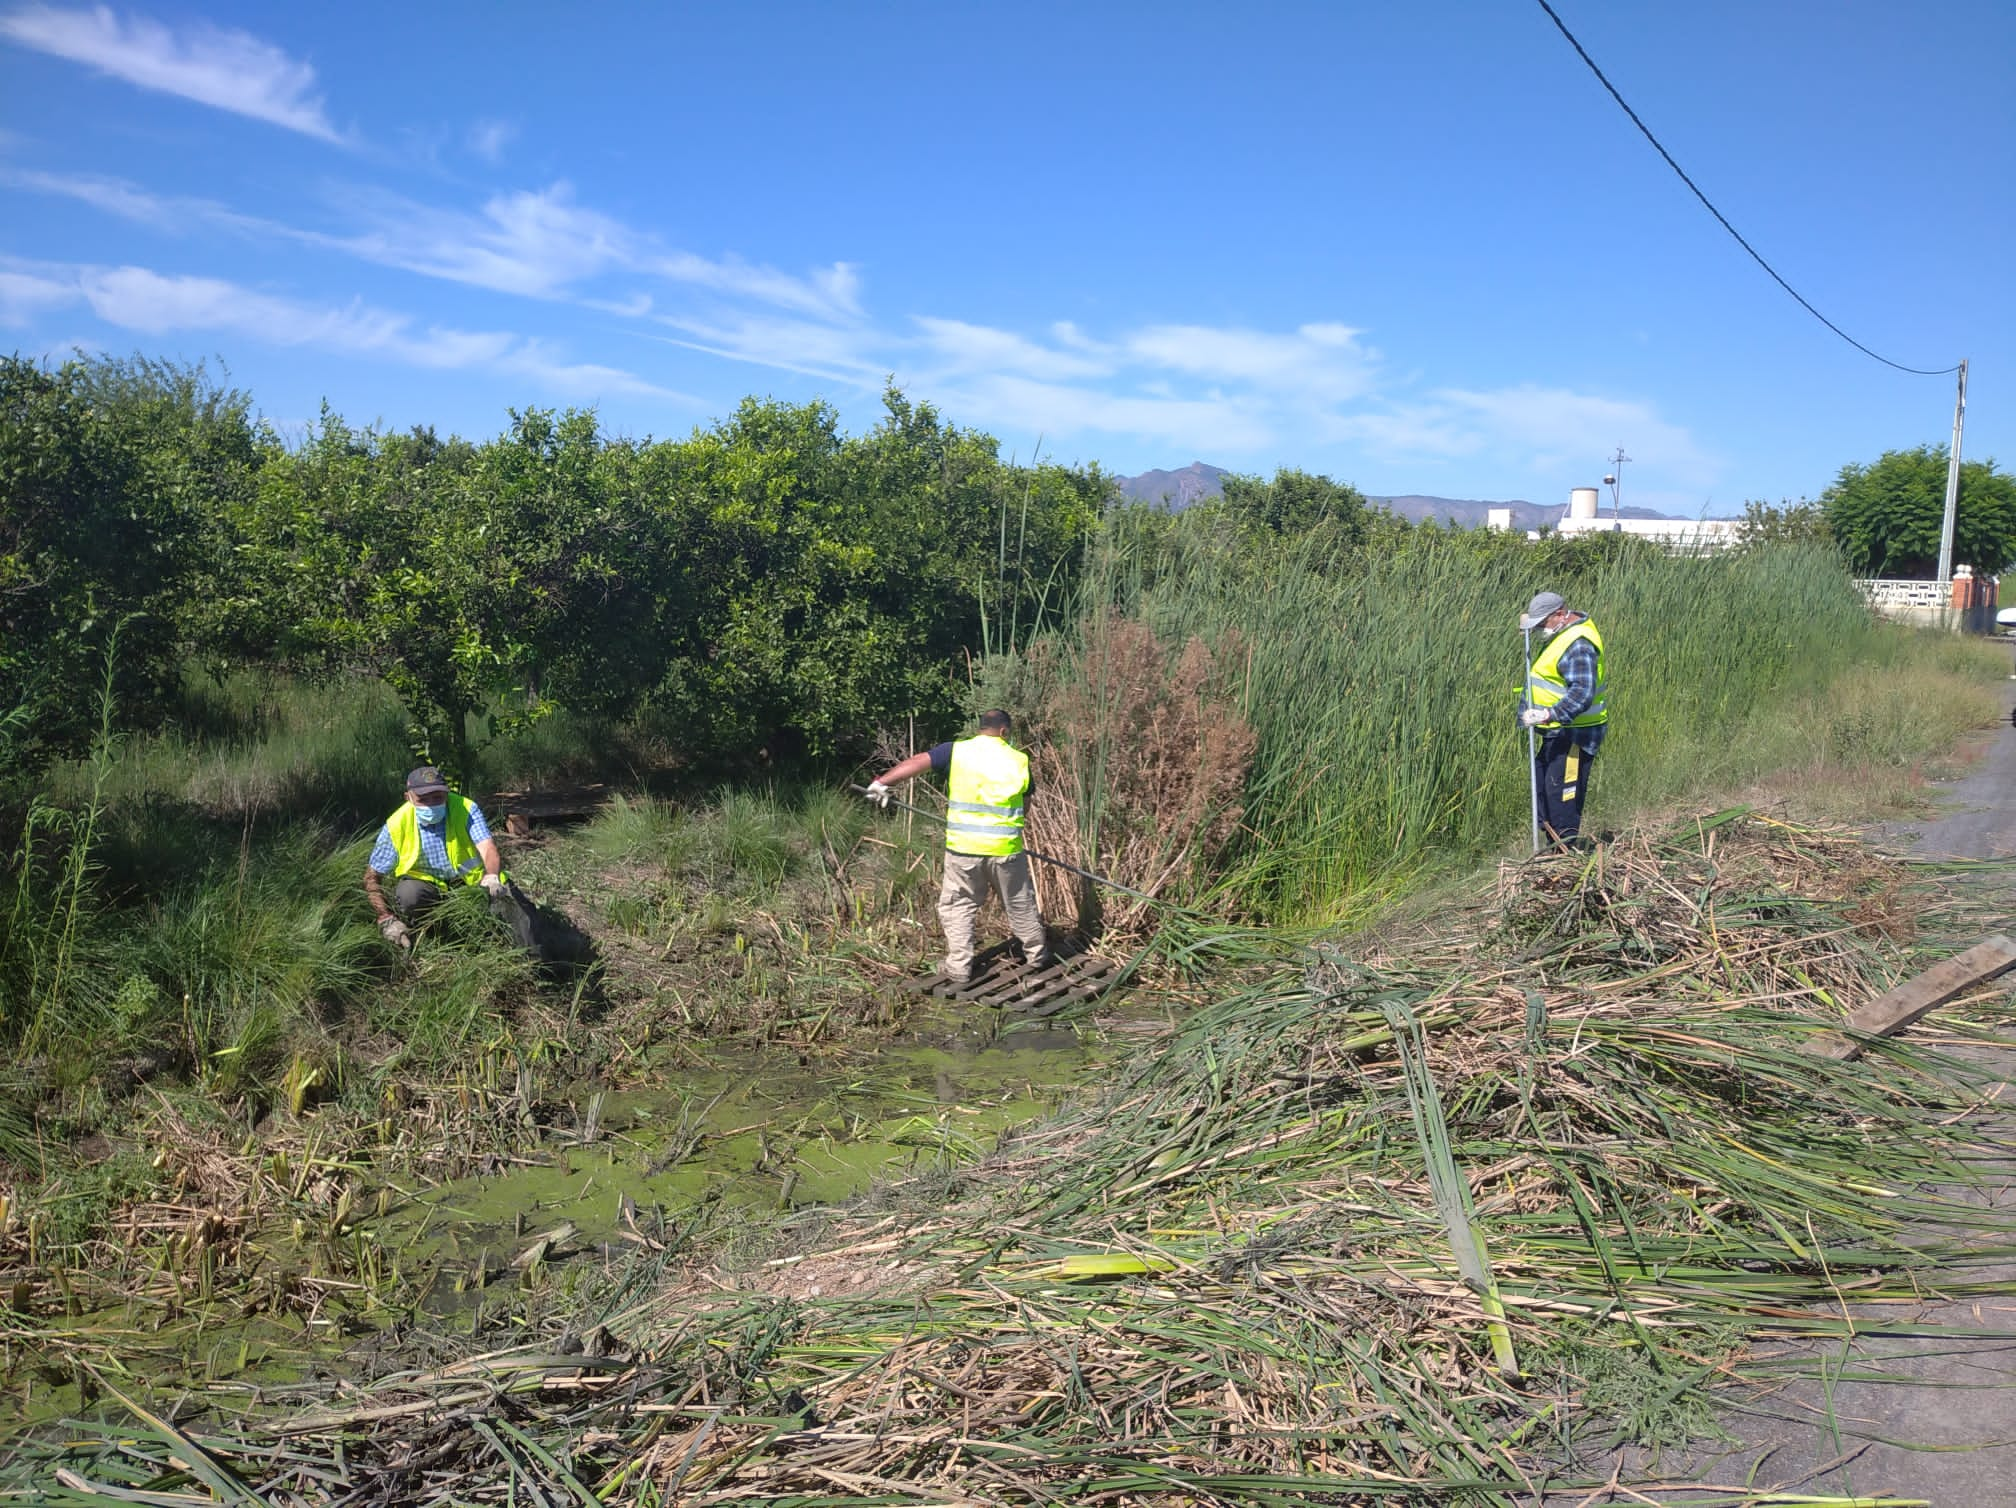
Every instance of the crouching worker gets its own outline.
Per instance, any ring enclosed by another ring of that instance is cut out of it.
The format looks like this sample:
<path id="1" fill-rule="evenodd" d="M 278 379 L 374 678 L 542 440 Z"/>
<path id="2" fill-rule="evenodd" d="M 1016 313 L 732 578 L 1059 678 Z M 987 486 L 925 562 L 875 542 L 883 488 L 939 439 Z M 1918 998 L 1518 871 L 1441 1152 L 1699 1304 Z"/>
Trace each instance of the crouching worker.
<path id="1" fill-rule="evenodd" d="M 531 908 L 518 896 L 503 870 L 500 851 L 477 804 L 449 789 L 439 768 L 428 766 L 413 770 L 406 781 L 407 801 L 387 819 L 377 838 L 364 875 L 364 890 L 387 940 L 409 951 L 412 945 L 411 929 L 458 885 L 479 886 L 488 893 L 491 914 L 506 924 L 521 947 L 539 952 Z M 394 881 L 389 901 L 383 886 L 387 877 Z"/>
<path id="2" fill-rule="evenodd" d="M 1009 924 L 1031 969 L 1047 967 L 1051 956 L 1023 842 L 1024 809 L 1030 782 L 1028 757 L 1006 743 L 1011 718 L 997 709 L 980 713 L 976 737 L 945 743 L 899 762 L 865 789 L 869 801 L 887 807 L 892 783 L 913 778 L 928 769 L 947 776 L 949 800 L 944 871 L 938 910 L 946 941 L 945 976 L 956 985 L 970 980 L 978 915 L 990 887 L 999 893 Z"/>

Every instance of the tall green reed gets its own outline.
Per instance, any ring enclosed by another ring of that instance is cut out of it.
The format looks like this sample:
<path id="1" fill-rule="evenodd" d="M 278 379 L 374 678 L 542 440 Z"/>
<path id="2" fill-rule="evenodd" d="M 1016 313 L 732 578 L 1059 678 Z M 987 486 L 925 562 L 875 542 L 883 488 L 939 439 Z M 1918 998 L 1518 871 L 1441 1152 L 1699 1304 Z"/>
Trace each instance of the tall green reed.
<path id="1" fill-rule="evenodd" d="M 82 806 L 71 812 L 36 797 L 29 805 L 15 856 L 15 887 L 0 948 L 0 1034 L 18 1038 L 21 1053 L 38 1053 L 64 1030 L 66 1018 L 88 1003 L 87 975 L 79 966 L 79 945 L 94 898 L 89 882 L 94 866 L 93 850 L 107 806 L 106 788 L 115 767 L 115 683 L 121 624 L 115 624 L 106 638 L 98 700 L 98 723 L 87 764 L 89 780 Z M 53 843 L 59 850 L 52 865 L 43 864 L 43 849 Z"/>
<path id="2" fill-rule="evenodd" d="M 1593 820 L 1609 823 L 1633 807 L 1674 797 L 1707 778 L 1747 775 L 1744 746 L 1794 698 L 1815 693 L 1860 663 L 1880 659 L 1893 628 L 1875 624 L 1834 553 L 1820 546 L 1785 544 L 1720 555 L 1676 555 L 1623 536 L 1543 542 L 1433 530 L 1387 531 L 1362 551 L 1316 537 L 1261 553 L 1193 532 L 1123 526 L 1109 532 L 1068 631 L 1083 642 L 1108 612 L 1127 612 L 1168 641 L 1243 644 L 1242 709 L 1259 742 L 1245 796 L 1244 849 L 1224 882 L 1250 912 L 1278 921 L 1323 920 L 1410 885 L 1429 864 L 1474 857 L 1511 840 L 1526 811 L 1525 743 L 1514 718 L 1523 682 L 1524 647 L 1516 619 L 1533 592 L 1552 588 L 1594 618 L 1606 636 L 1612 725 L 1595 770 Z"/>

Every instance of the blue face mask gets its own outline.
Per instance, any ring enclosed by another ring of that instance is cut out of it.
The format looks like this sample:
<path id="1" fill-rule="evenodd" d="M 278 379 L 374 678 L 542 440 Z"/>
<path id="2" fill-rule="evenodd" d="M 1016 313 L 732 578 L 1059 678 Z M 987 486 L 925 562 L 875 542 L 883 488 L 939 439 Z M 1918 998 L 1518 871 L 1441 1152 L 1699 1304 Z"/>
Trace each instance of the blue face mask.
<path id="1" fill-rule="evenodd" d="M 416 812 L 419 823 L 429 827 L 439 826 L 445 819 L 447 809 L 445 802 L 440 805 L 416 805 Z"/>

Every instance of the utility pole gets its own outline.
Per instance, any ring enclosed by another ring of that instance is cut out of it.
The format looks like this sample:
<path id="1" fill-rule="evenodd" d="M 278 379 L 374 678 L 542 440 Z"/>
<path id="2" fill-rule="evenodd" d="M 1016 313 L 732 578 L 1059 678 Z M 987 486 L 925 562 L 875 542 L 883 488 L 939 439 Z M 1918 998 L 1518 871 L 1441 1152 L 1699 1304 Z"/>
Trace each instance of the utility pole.
<path id="1" fill-rule="evenodd" d="M 1938 581 L 1951 581 L 1954 549 L 1968 363 L 1965 358 L 1958 365 L 1958 383 L 1946 489 L 1938 568 Z"/>
<path id="2" fill-rule="evenodd" d="M 1621 467 L 1633 459 L 1626 455 L 1621 444 L 1613 457 L 1609 458 L 1612 469 L 1602 480 L 1610 487 L 1613 495 L 1613 521 L 1618 521 L 1621 529 Z"/>

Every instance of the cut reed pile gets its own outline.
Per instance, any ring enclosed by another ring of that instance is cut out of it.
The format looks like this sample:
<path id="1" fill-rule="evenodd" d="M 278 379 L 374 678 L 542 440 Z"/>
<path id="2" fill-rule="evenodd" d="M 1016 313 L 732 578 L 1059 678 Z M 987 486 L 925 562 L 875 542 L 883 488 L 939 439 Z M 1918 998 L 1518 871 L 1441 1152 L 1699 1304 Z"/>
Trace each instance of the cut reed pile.
<path id="1" fill-rule="evenodd" d="M 319 1414 L 192 1437 L 163 1419 L 18 1455 L 11 1474 L 65 1501 L 103 1485 L 134 1501 L 410 1502 L 423 1500 L 834 1503 L 1514 1503 L 1577 1479 L 1580 1454 L 1626 1437 L 1671 1439 L 1700 1423 L 1702 1390 L 1742 1376 L 1745 1342 L 1834 1331 L 1892 1301 L 2010 1291 L 1974 1273 L 2016 1235 L 1964 1240 L 1955 1230 L 1997 1219 L 1940 1191 L 1967 1178 L 1977 1139 L 1968 1071 L 1923 1034 L 1846 1064 L 1800 1050 L 1815 1032 L 1972 930 L 1961 908 L 1845 839 L 1737 812 L 1634 837 L 1589 857 L 1516 866 L 1429 932 L 1310 955 L 1227 934 L 1215 949 L 1254 982 L 1194 1018 L 1092 1103 L 1005 1147 L 955 1198 L 902 1192 L 820 1226 L 817 1246 L 738 1282 L 697 1267 L 640 1298 L 638 1273 L 610 1288 L 596 1320 L 617 1353 L 503 1355 L 326 1399 Z"/>

